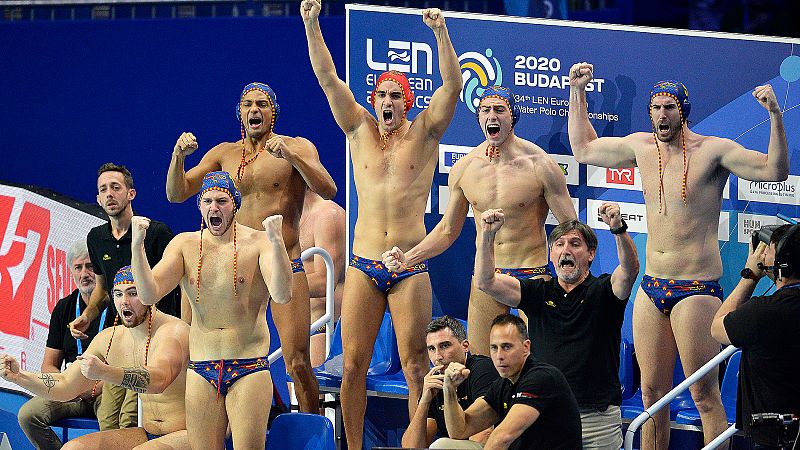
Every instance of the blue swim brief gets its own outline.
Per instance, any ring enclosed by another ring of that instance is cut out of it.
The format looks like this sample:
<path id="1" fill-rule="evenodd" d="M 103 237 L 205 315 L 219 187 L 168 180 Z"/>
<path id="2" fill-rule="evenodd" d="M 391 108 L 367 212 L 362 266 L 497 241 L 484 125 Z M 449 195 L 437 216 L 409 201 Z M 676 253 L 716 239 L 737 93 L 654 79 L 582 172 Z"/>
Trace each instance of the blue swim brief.
<path id="1" fill-rule="evenodd" d="M 368 259 L 353 255 L 349 265 L 365 273 L 375 283 L 376 287 L 386 295 L 394 285 L 403 279 L 419 273 L 428 272 L 428 267 L 427 260 L 408 268 L 400 273 L 389 272 L 382 262 Z"/>
<path id="2" fill-rule="evenodd" d="M 218 360 L 202 361 L 190 361 L 187 367 L 207 380 L 213 386 L 218 389 L 217 398 L 221 395 L 225 396 L 231 385 L 240 378 L 253 373 L 269 369 L 268 357 L 264 357 L 244 359 Z"/>
<path id="3" fill-rule="evenodd" d="M 158 435 L 152 434 L 146 431 L 146 434 L 148 441 L 151 441 L 159 438 L 163 436 L 164 435 Z"/>
<path id="4" fill-rule="evenodd" d="M 517 279 L 527 279 L 542 275 L 547 275 L 552 276 L 548 265 L 544 265 L 539 267 L 529 268 L 495 268 L 495 273 L 508 275 Z"/>
<path id="5" fill-rule="evenodd" d="M 303 263 L 301 258 L 299 258 L 291 260 L 291 265 L 292 273 L 305 272 Z"/>
<path id="6" fill-rule="evenodd" d="M 723 301 L 723 291 L 721 285 L 716 281 L 681 280 L 654 278 L 644 274 L 641 284 L 641 288 L 648 296 L 657 308 L 664 314 L 669 316 L 671 311 L 679 301 L 687 297 L 697 295 L 708 295 L 716 297 Z"/>

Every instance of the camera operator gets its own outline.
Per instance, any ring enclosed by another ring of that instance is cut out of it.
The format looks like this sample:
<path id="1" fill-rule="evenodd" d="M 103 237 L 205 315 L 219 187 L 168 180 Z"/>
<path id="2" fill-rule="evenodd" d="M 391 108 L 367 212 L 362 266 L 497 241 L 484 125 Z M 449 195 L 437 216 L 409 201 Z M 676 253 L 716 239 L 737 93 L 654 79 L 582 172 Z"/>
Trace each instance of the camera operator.
<path id="1" fill-rule="evenodd" d="M 736 417 L 737 428 L 741 429 L 763 448 L 775 448 L 788 443 L 775 434 L 771 440 L 760 437 L 768 425 L 751 425 L 753 414 L 772 413 L 800 415 L 800 385 L 797 381 L 800 373 L 800 282 L 800 225 L 785 225 L 775 228 L 762 228 L 758 234 L 759 243 L 755 250 L 751 247 L 745 267 L 741 272 L 742 279 L 720 308 L 713 321 L 711 333 L 720 343 L 734 345 L 742 349 Z M 758 282 L 766 274 L 775 280 L 776 291 L 772 295 L 751 297 Z M 790 441 L 796 438 L 797 429 L 795 420 L 792 436 L 784 437 Z M 784 426 L 776 420 L 772 426 L 776 428 Z"/>

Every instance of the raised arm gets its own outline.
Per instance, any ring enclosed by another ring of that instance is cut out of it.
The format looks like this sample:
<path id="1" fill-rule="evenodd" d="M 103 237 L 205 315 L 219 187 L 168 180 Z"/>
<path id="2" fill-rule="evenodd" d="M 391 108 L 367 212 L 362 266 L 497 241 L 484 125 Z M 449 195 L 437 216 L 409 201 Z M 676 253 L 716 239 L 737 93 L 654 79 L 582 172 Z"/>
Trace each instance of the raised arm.
<path id="1" fill-rule="evenodd" d="M 330 255 L 334 264 L 334 285 L 342 279 L 347 263 L 345 235 L 346 229 L 346 219 L 344 210 L 336 206 L 320 205 L 321 210 L 319 214 L 315 216 L 315 222 L 313 226 L 313 239 L 316 247 L 324 248 Z M 325 297 L 327 276 L 325 263 L 321 256 L 313 256 L 314 272 L 308 275 L 309 295 L 313 298 L 320 298 Z"/>
<path id="2" fill-rule="evenodd" d="M 422 120 L 423 124 L 430 135 L 438 141 L 449 125 L 453 117 L 460 92 L 462 88 L 462 78 L 457 55 L 451 42 L 442 12 L 438 8 L 424 9 L 422 13 L 424 23 L 433 31 L 437 44 L 438 61 L 442 84 L 434 93 L 427 109 L 421 113 L 416 120 Z"/>
<path id="3" fill-rule="evenodd" d="M 611 278 L 612 291 L 617 298 L 627 301 L 630 296 L 633 285 L 638 275 L 639 267 L 638 255 L 635 244 L 630 236 L 627 232 L 627 226 L 624 222 L 621 217 L 619 205 L 615 203 L 603 203 L 600 207 L 598 211 L 602 219 L 614 233 L 618 256 L 619 264 L 612 273 Z"/>
<path id="4" fill-rule="evenodd" d="M 751 298 L 760 279 L 767 274 L 759 268 L 763 266 L 767 245 L 761 242 L 754 251 L 750 245 L 749 254 L 744 267 L 751 269 L 754 279 L 742 277 L 737 285 L 724 301 L 718 310 L 712 322 L 711 331 L 711 336 L 723 345 L 731 345 L 732 343 L 724 323 L 726 316 L 740 307 L 746 301 Z"/>
<path id="5" fill-rule="evenodd" d="M 109 365 L 95 355 L 89 354 L 79 357 L 82 374 L 88 379 L 101 381 L 120 386 L 138 393 L 151 394 L 160 394 L 185 370 L 189 360 L 188 345 L 189 326 L 185 322 L 179 321 L 171 321 L 171 323 L 164 325 L 158 330 L 159 336 L 148 353 L 148 360 L 146 365 L 142 367 L 118 367 Z"/>
<path id="6" fill-rule="evenodd" d="M 445 213 L 440 221 L 422 241 L 405 253 L 396 246 L 382 255 L 383 261 L 389 271 L 400 272 L 425 260 L 439 255 L 450 247 L 460 234 L 469 210 L 469 202 L 466 198 L 461 187 L 460 180 L 463 173 L 462 159 L 458 162 L 449 175 L 449 182 L 450 198 Z"/>
<path id="7" fill-rule="evenodd" d="M 300 174 L 310 189 L 326 200 L 330 200 L 336 195 L 337 189 L 334 181 L 320 161 L 316 147 L 309 140 L 299 137 L 292 140 L 297 145 L 287 145 L 282 136 L 275 136 L 266 141 L 266 148 L 275 157 L 286 159 Z"/>
<path id="8" fill-rule="evenodd" d="M 770 121 L 770 136 L 767 154 L 753 150 L 749 150 L 732 141 L 723 141 L 727 144 L 721 155 L 720 164 L 739 178 L 752 181 L 782 181 L 787 179 L 789 172 L 788 145 L 785 133 L 782 112 L 770 84 L 755 88 L 753 95 L 769 113 Z"/>
<path id="9" fill-rule="evenodd" d="M 322 35 L 318 19 L 321 7 L 320 0 L 302 0 L 300 7 L 301 15 L 304 22 L 311 65 L 320 85 L 326 96 L 337 124 L 348 136 L 355 132 L 364 119 L 364 115 L 370 115 L 363 107 L 358 104 L 349 88 L 337 75 L 333 60 Z"/>
<path id="10" fill-rule="evenodd" d="M 535 165 L 535 172 L 538 177 L 543 180 L 544 192 L 544 196 L 548 206 L 559 223 L 563 223 L 570 220 L 577 219 L 577 215 L 566 185 L 566 180 L 563 172 L 555 161 L 548 157 L 543 159 L 544 163 Z"/>
<path id="11" fill-rule="evenodd" d="M 172 203 L 181 203 L 199 191 L 203 176 L 207 173 L 212 171 L 221 170 L 221 165 L 216 159 L 214 148 L 205 154 L 198 165 L 186 172 L 184 166 L 185 158 L 199 148 L 196 138 L 191 132 L 184 132 L 178 139 L 173 150 L 167 174 L 166 187 L 167 199 Z"/>
<path id="12" fill-rule="evenodd" d="M 183 258 L 180 246 L 182 240 L 180 236 L 171 240 L 164 251 L 163 257 L 153 269 L 150 268 L 144 246 L 145 235 L 150 224 L 150 219 L 140 216 L 133 216 L 131 224 L 132 235 L 131 248 L 131 265 L 133 274 L 136 281 L 138 296 L 141 302 L 146 305 L 154 305 L 177 286 L 184 274 Z"/>
<path id="13" fill-rule="evenodd" d="M 259 263 L 262 276 L 268 288 L 271 298 L 276 302 L 280 304 L 288 303 L 291 299 L 291 282 L 292 274 L 290 261 L 285 246 L 281 231 L 282 223 L 282 216 L 274 215 L 266 218 L 262 223 L 266 233 L 266 242 L 260 242 L 261 250 L 259 256 Z"/>
<path id="14" fill-rule="evenodd" d="M 493 297 L 497 301 L 511 307 L 517 307 L 521 300 L 521 286 L 519 281 L 511 276 L 495 273 L 494 243 L 496 234 L 504 223 L 504 214 L 502 209 L 490 209 L 481 214 L 480 221 L 481 230 L 476 239 L 476 252 L 474 274 L 475 283 L 477 288 Z"/>
<path id="15" fill-rule="evenodd" d="M 623 168 L 635 166 L 635 153 L 626 138 L 610 137 L 599 138 L 588 117 L 588 107 L 586 97 L 586 86 L 593 78 L 593 65 L 584 62 L 573 65 L 569 72 L 570 84 L 570 94 L 568 120 L 568 132 L 570 144 L 576 160 L 580 163 L 613 168 Z"/>

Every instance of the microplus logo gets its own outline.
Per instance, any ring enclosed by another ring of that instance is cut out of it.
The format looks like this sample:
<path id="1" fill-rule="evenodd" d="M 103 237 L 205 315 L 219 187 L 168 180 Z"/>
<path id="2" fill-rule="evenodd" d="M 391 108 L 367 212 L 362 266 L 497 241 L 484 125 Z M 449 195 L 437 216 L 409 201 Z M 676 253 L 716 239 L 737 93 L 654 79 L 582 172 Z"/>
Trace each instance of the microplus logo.
<path id="1" fill-rule="evenodd" d="M 776 182 L 754 181 L 750 181 L 750 191 L 754 193 L 772 193 L 778 195 L 790 195 L 795 193 L 796 186 L 785 182 Z"/>
<path id="2" fill-rule="evenodd" d="M 421 68 L 420 63 L 425 62 L 425 74 L 432 75 L 432 49 L 427 43 L 404 41 L 389 40 L 386 49 L 385 58 L 380 57 L 376 60 L 375 56 L 373 39 L 367 37 L 366 42 L 366 61 L 369 68 L 374 71 L 383 72 L 389 70 L 394 70 L 406 73 L 415 74 L 420 73 Z M 379 56 L 385 53 L 378 51 Z"/>

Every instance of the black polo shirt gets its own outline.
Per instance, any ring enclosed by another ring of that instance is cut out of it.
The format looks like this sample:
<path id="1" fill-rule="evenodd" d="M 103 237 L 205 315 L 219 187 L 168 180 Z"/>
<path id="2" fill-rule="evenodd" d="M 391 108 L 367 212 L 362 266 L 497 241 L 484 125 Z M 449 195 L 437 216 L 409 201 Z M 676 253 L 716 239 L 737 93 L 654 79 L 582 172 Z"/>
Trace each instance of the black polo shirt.
<path id="1" fill-rule="evenodd" d="M 53 349 L 62 351 L 64 354 L 64 362 L 68 364 L 74 362 L 79 353 L 76 339 L 72 337 L 67 325 L 76 318 L 76 303 L 79 297 L 79 292 L 77 288 L 69 295 L 59 300 L 51 313 L 50 324 L 46 343 L 46 347 Z M 81 340 L 81 344 L 85 353 L 91 341 L 98 332 L 101 316 L 98 316 L 95 320 L 91 322 L 87 331 L 88 338 Z M 114 319 L 114 314 L 107 313 L 105 327 L 112 326 Z M 85 308 L 86 304 L 80 301 L 80 314 Z"/>
<path id="2" fill-rule="evenodd" d="M 464 411 L 477 399 L 485 395 L 492 383 L 500 377 L 490 358 L 485 356 L 477 355 L 469 355 L 465 363 L 465 367 L 471 371 L 468 378 L 457 387 L 457 393 L 461 407 Z M 440 391 L 432 400 L 429 406 L 428 414 L 428 418 L 436 420 L 439 435 L 445 437 L 449 437 L 446 427 L 444 415 L 444 393 Z"/>
<path id="3" fill-rule="evenodd" d="M 600 408 L 621 404 L 621 389 L 618 372 L 621 331 L 627 300 L 618 299 L 612 291 L 610 274 L 595 277 L 590 273 L 582 283 L 567 294 L 555 278 L 549 280 L 537 279 L 521 279 L 521 301 L 518 307 L 528 315 L 528 326 L 531 339 L 531 354 L 536 358 L 554 366 L 562 372 L 570 385 L 580 406 Z"/>
<path id="4" fill-rule="evenodd" d="M 524 365 L 516 384 L 505 378 L 498 379 L 491 386 L 484 399 L 500 418 L 500 422 L 506 418 L 510 409 L 516 404 L 522 404 L 535 408 L 539 413 L 538 419 L 519 436 L 510 446 L 511 450 L 545 449 L 552 450 L 573 450 L 582 448 L 580 416 L 575 398 L 566 380 L 559 370 L 552 366 L 529 356 Z"/>
<path id="5" fill-rule="evenodd" d="M 108 222 L 91 229 L 87 236 L 87 243 L 90 259 L 94 268 L 95 274 L 103 276 L 110 296 L 113 285 L 113 279 L 119 269 L 131 264 L 131 248 L 132 230 L 129 228 L 126 234 L 119 239 L 115 239 L 111 231 L 111 224 Z M 155 266 L 161 259 L 167 245 L 174 235 L 166 224 L 151 220 L 145 237 L 144 246 L 148 261 L 151 267 Z M 157 303 L 158 310 L 180 318 L 180 289 L 176 288 Z M 112 300 L 111 304 L 115 315 L 116 311 Z"/>
<path id="6" fill-rule="evenodd" d="M 800 415 L 800 347 L 800 286 L 794 287 L 784 287 L 771 295 L 762 297 L 753 297 L 724 317 L 723 322 L 727 334 L 732 344 L 742 349 L 736 410 L 736 427 L 750 433 L 750 416 L 755 413 L 792 413 Z"/>

